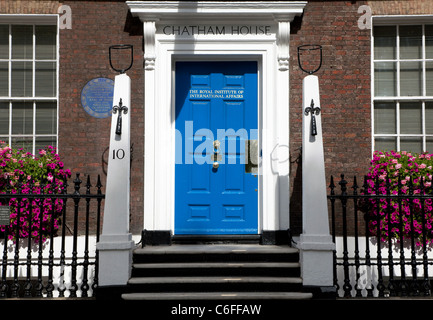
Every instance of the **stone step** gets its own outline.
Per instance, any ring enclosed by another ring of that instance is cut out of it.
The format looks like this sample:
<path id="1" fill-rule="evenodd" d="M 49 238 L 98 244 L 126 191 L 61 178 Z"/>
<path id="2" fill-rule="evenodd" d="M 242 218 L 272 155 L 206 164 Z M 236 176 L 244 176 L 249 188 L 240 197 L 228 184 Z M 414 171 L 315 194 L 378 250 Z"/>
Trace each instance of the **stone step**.
<path id="1" fill-rule="evenodd" d="M 137 263 L 132 266 L 132 277 L 170 276 L 217 275 L 250 275 L 248 276 L 257 275 L 288 276 L 300 276 L 300 264 L 297 262 L 189 262 L 170 262 L 168 263 Z"/>
<path id="2" fill-rule="evenodd" d="M 126 300 L 200 300 L 241 299 L 246 300 L 263 299 L 276 300 L 299 299 L 312 299 L 312 293 L 303 292 L 302 279 L 300 275 L 299 253 L 298 249 L 286 246 L 243 244 L 233 244 L 193 245 L 183 244 L 179 245 L 145 247 L 134 250 L 132 273 L 128 283 L 128 291 L 123 293 L 122 298 Z"/>
<path id="3" fill-rule="evenodd" d="M 260 244 L 261 239 L 261 235 L 174 235 L 172 238 L 172 244 L 184 244 L 182 245 L 191 244 L 204 244 L 208 245 L 221 244 L 256 244 L 256 245 Z"/>
<path id="4" fill-rule="evenodd" d="M 300 264 L 296 262 L 223 262 L 225 263 L 217 262 L 192 262 L 190 263 L 149 263 L 133 264 L 133 268 L 142 269 L 147 269 L 160 268 L 169 269 L 196 268 L 200 269 L 201 268 L 299 268 Z"/>
<path id="5" fill-rule="evenodd" d="M 287 246 L 280 246 L 240 245 L 173 245 L 171 246 L 161 246 L 145 247 L 134 250 L 133 263 L 152 263 L 175 262 L 212 262 L 229 261 L 233 262 L 246 261 L 263 261 L 286 262 L 299 262 L 299 253 L 298 249 Z"/>
<path id="6" fill-rule="evenodd" d="M 135 284 L 143 285 L 152 284 L 201 284 L 224 283 L 251 283 L 282 284 L 302 284 L 302 279 L 298 277 L 235 277 L 213 276 L 207 277 L 133 277 L 129 279 L 128 284 L 134 285 Z"/>
<path id="7" fill-rule="evenodd" d="M 299 277 L 286 277 L 234 276 L 199 276 L 182 277 L 177 276 L 173 277 L 132 277 L 128 282 L 129 292 L 180 292 L 184 291 L 191 292 L 217 292 L 221 291 L 262 292 L 281 292 L 302 291 L 302 279 Z"/>
<path id="8" fill-rule="evenodd" d="M 128 293 L 122 294 L 122 299 L 127 300 L 154 300 L 158 301 L 165 300 L 307 300 L 313 297 L 312 293 L 306 292 L 171 292 L 157 293 L 151 292 L 153 293 Z"/>
<path id="9" fill-rule="evenodd" d="M 134 249 L 134 254 L 207 254 L 228 254 L 232 253 L 241 254 L 255 254 L 253 253 L 266 254 L 270 253 L 279 254 L 286 254 L 299 252 L 297 248 L 287 246 L 267 245 L 257 245 L 235 244 L 228 244 L 224 245 L 182 245 L 160 246 L 151 246 Z"/>

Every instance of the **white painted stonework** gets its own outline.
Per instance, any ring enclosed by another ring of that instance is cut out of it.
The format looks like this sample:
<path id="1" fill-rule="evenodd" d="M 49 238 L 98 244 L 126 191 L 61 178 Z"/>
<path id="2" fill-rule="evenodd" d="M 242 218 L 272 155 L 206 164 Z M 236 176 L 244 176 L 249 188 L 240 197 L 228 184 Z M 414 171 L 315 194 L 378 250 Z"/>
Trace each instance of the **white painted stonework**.
<path id="1" fill-rule="evenodd" d="M 262 155 L 259 179 L 259 232 L 270 230 L 285 230 L 289 228 L 289 61 L 290 24 L 295 17 L 302 14 L 306 1 L 256 1 L 234 2 L 192 1 L 126 1 L 133 16 L 139 17 L 143 23 L 144 36 L 145 118 L 144 230 L 167 230 L 174 231 L 174 176 L 175 160 L 174 65 L 177 60 L 208 61 L 236 61 L 253 60 L 258 62 L 259 94 L 258 108 L 260 144 Z"/>
<path id="2" fill-rule="evenodd" d="M 303 103 L 302 107 L 303 121 L 302 168 L 302 186 L 303 230 L 299 242 L 301 265 L 301 275 L 303 279 L 303 284 L 307 286 L 314 286 L 329 287 L 333 286 L 333 251 L 335 247 L 330 234 L 329 227 L 325 172 L 321 117 L 322 109 L 319 114 L 315 114 L 316 122 L 316 135 L 312 134 L 311 112 L 307 115 L 304 110 L 311 106 L 312 99 L 315 107 L 321 108 L 320 101 L 319 80 L 317 76 L 313 75 L 308 75 L 303 80 Z"/>
<path id="3" fill-rule="evenodd" d="M 124 106 L 127 110 L 117 110 L 112 116 L 110 136 L 110 143 L 108 165 L 107 171 L 106 194 L 102 232 L 97 247 L 99 251 L 99 286 L 112 285 L 126 285 L 130 275 L 132 259 L 132 249 L 135 243 L 132 239 L 132 235 L 129 231 L 130 208 L 129 204 L 130 198 L 130 150 L 131 80 L 126 74 L 120 74 L 115 77 L 114 91 L 113 96 L 113 107 Z M 116 133 L 116 130 L 119 112 L 121 112 L 122 121 L 121 134 Z"/>

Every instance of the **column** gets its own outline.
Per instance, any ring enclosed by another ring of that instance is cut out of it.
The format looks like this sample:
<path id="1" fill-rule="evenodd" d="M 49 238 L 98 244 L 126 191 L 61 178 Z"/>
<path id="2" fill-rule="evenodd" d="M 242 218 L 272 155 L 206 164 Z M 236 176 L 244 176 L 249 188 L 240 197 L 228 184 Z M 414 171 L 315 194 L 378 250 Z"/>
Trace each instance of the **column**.
<path id="1" fill-rule="evenodd" d="M 130 118 L 131 111 L 130 98 L 130 78 L 125 74 L 120 74 L 115 77 L 115 81 L 113 99 L 113 111 L 111 125 L 109 156 L 107 171 L 106 193 L 103 222 L 102 233 L 100 240 L 97 244 L 97 250 L 99 250 L 99 287 L 126 285 L 130 275 L 132 259 L 132 249 L 134 245 L 131 233 L 129 233 L 130 205 Z"/>
<path id="2" fill-rule="evenodd" d="M 304 286 L 310 286 L 319 287 L 323 290 L 333 290 L 333 251 L 335 247 L 330 234 L 329 227 L 325 172 L 322 132 L 321 115 L 322 111 L 320 106 L 319 85 L 318 77 L 314 75 L 307 75 L 303 81 L 303 104 L 302 109 L 303 121 L 302 166 L 302 184 L 303 232 L 300 237 L 300 242 L 301 266 L 303 282 Z"/>

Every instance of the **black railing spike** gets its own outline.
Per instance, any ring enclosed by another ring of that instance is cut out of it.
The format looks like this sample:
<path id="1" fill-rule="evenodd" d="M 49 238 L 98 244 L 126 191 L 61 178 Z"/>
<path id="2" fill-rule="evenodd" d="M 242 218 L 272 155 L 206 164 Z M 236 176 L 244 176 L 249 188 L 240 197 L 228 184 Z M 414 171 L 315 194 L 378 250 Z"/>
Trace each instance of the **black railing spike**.
<path id="1" fill-rule="evenodd" d="M 412 176 L 410 176 L 409 183 L 408 182 L 409 195 L 413 195 L 413 190 L 414 192 L 413 188 L 414 187 L 413 185 L 413 181 Z"/>
<path id="2" fill-rule="evenodd" d="M 98 192 L 98 194 L 101 194 L 102 185 L 100 176 L 98 173 L 97 185 L 96 185 Z"/>
<path id="3" fill-rule="evenodd" d="M 427 194 L 431 196 L 429 197 L 433 197 L 433 184 L 428 188 L 426 189 L 428 190 Z"/>
<path id="4" fill-rule="evenodd" d="M 425 188 L 423 176 L 420 176 L 420 180 L 421 194 L 424 195 L 425 193 Z"/>
<path id="5" fill-rule="evenodd" d="M 68 182 L 68 181 L 64 176 L 63 181 L 62 192 L 63 194 L 67 194 L 67 190 L 69 185 Z"/>
<path id="6" fill-rule="evenodd" d="M 356 196 L 357 192 L 358 187 L 359 189 L 357 182 L 357 178 L 358 177 L 354 176 L 354 180 L 352 188 L 353 190 L 353 192 Z"/>
<path id="7" fill-rule="evenodd" d="M 18 179 L 18 193 L 21 194 L 22 192 L 22 188 L 23 184 L 22 179 L 24 178 L 20 175 Z"/>
<path id="8" fill-rule="evenodd" d="M 334 192 L 335 187 L 334 180 L 333 176 L 331 174 L 329 187 L 331 191 L 331 194 L 335 193 Z"/>
<path id="9" fill-rule="evenodd" d="M 361 193 L 366 194 L 367 194 L 368 190 L 368 188 L 367 175 L 364 175 L 363 182 L 362 186 Z"/>
<path id="10" fill-rule="evenodd" d="M 391 186 L 390 179 L 388 178 L 385 179 L 386 193 L 389 194 L 390 194 L 390 188 Z"/>
<path id="11" fill-rule="evenodd" d="M 9 194 L 11 193 L 11 179 L 9 175 L 8 176 L 6 182 L 7 183 L 6 188 L 6 193 Z"/>
<path id="12" fill-rule="evenodd" d="M 401 179 L 402 181 L 401 176 L 401 175 L 399 172 L 398 177 L 397 186 L 397 190 L 399 197 L 402 193 L 402 186 Z"/>
<path id="13" fill-rule="evenodd" d="M 342 195 L 345 195 L 347 190 L 347 182 L 344 178 L 344 174 L 341 174 L 341 179 L 339 183 L 341 190 Z"/>
<path id="14" fill-rule="evenodd" d="M 32 194 L 34 192 L 34 188 L 35 186 L 32 179 L 31 179 L 28 184 L 29 188 L 31 191 Z"/>
<path id="15" fill-rule="evenodd" d="M 77 173 L 76 175 L 76 179 L 74 179 L 74 194 L 79 195 L 80 186 L 82 182 L 79 177 L 80 177 L 80 173 Z"/>
<path id="16" fill-rule="evenodd" d="M 376 195 L 380 194 L 379 193 L 379 186 L 380 188 L 379 178 L 377 177 L 375 178 L 374 187 Z"/>
<path id="17" fill-rule="evenodd" d="M 90 175 L 87 176 L 86 190 L 86 194 L 90 194 L 90 190 L 92 186 L 90 180 Z"/>
<path id="18" fill-rule="evenodd" d="M 54 179 L 52 184 L 51 182 L 50 188 L 52 193 L 54 193 L 56 189 L 56 183 L 53 182 L 55 182 Z"/>

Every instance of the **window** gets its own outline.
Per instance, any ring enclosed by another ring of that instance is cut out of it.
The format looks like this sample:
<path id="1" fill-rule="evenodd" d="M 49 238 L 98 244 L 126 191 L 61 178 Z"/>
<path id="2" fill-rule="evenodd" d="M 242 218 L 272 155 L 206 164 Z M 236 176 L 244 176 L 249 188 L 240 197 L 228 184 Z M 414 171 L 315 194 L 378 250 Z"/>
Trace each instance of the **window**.
<path id="1" fill-rule="evenodd" d="M 433 152 L 433 24 L 410 25 L 402 24 L 400 25 L 374 25 L 373 30 L 373 74 L 374 78 L 373 85 L 373 149 L 381 151 L 399 150 L 419 153 L 424 151 Z"/>
<path id="2" fill-rule="evenodd" d="M 19 22 L 13 23 L 4 23 L 0 16 L 0 140 L 5 141 L 15 148 L 21 148 L 34 154 L 41 148 L 50 145 L 57 147 L 57 140 L 58 134 L 57 123 L 58 87 L 57 83 L 58 73 L 58 46 L 57 25 L 44 22 L 29 24 L 28 20 L 22 21 L 22 15 Z"/>

